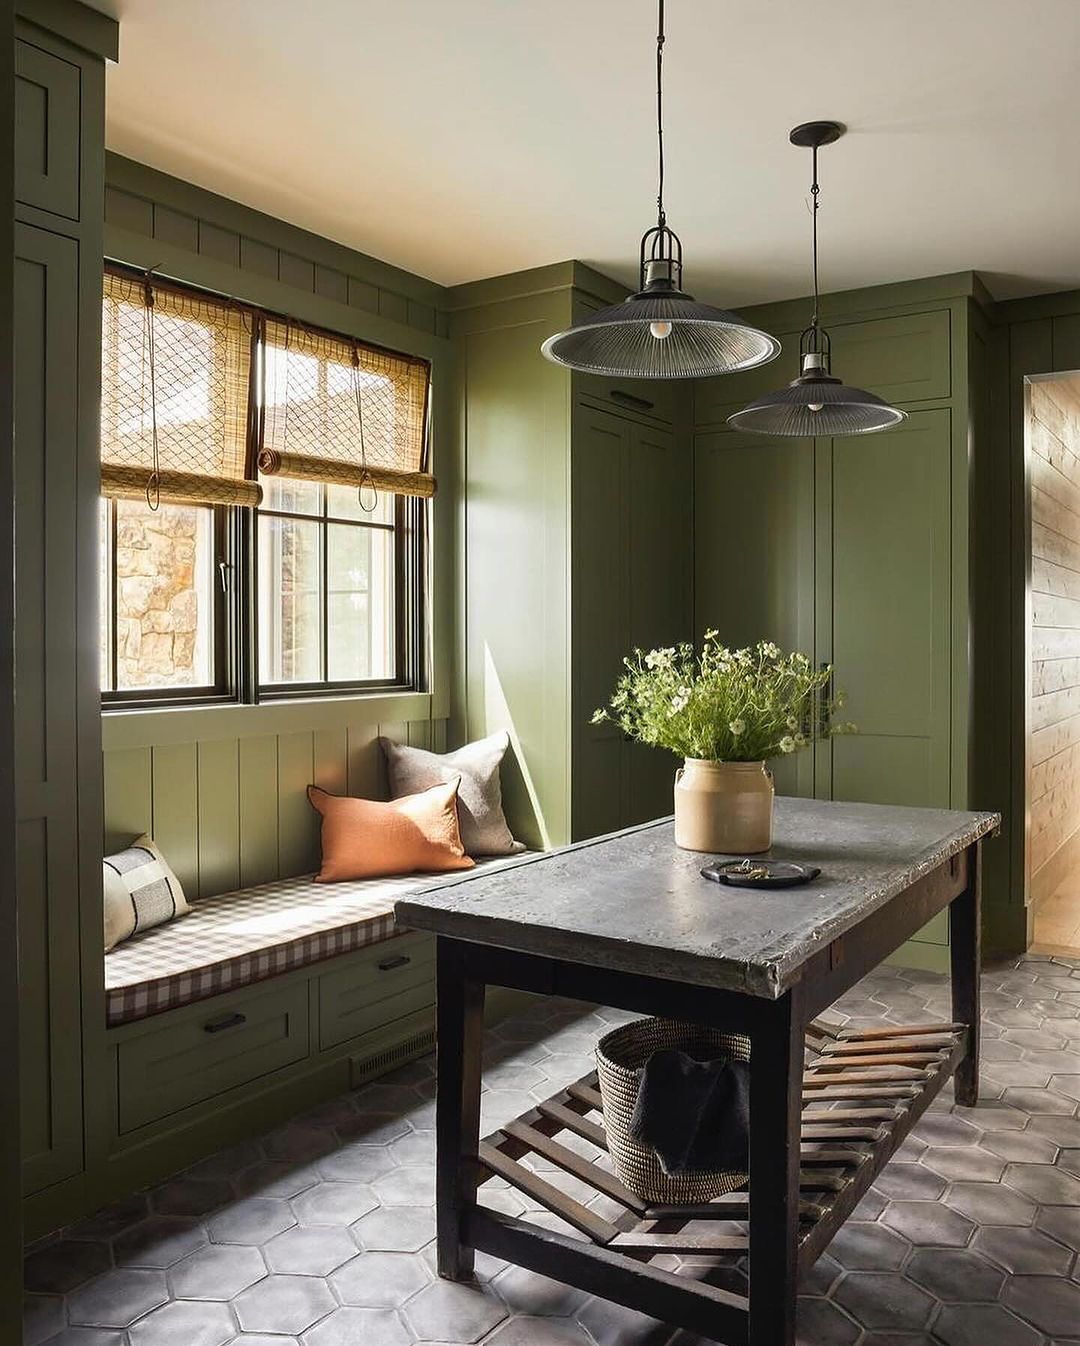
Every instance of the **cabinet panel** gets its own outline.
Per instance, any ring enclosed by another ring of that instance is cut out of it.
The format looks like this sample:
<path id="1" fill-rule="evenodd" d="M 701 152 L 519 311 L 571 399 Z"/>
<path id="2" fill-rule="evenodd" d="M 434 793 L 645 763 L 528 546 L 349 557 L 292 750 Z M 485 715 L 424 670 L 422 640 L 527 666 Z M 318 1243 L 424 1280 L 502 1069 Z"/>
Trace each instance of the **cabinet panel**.
<path id="1" fill-rule="evenodd" d="M 770 639 L 786 649 L 814 655 L 814 443 L 717 432 L 697 437 L 695 469 L 695 636 L 713 627 L 726 644 L 735 648 Z M 785 795 L 813 793 L 813 749 L 794 758 L 773 763 L 777 790 Z"/>
<path id="2" fill-rule="evenodd" d="M 865 322 L 842 324 L 830 327 L 834 371 L 846 384 L 866 389 L 890 401 L 907 402 L 949 397 L 951 393 L 950 340 L 950 314 L 946 309 L 925 313 L 877 319 Z"/>
<path id="3" fill-rule="evenodd" d="M 900 428 L 880 435 L 833 441 L 831 506 L 832 626 L 829 654 L 836 667 L 837 684 L 848 693 L 844 715 L 858 724 L 859 734 L 831 742 L 832 798 L 944 807 L 949 805 L 951 551 L 950 536 L 950 413 L 942 409 L 915 413 Z"/>
<path id="4" fill-rule="evenodd" d="M 694 422 L 697 426 L 722 428 L 727 415 L 744 407 L 756 397 L 784 386 L 799 375 L 799 345 L 800 331 L 773 333 L 781 343 L 781 351 L 772 361 L 749 370 L 742 371 L 732 374 L 694 380 Z"/>
<path id="5" fill-rule="evenodd" d="M 20 338 L 15 355 L 16 671 L 16 787 L 20 978 L 28 1007 L 20 1025 L 25 1189 L 35 1191 L 79 1170 L 82 1152 L 80 1005 L 76 785 L 76 608 L 75 499 L 70 485 L 76 470 L 77 400 L 72 371 L 77 368 L 78 243 L 26 225 L 16 226 L 15 311 Z"/>
<path id="6" fill-rule="evenodd" d="M 80 67 L 20 39 L 15 42 L 16 59 L 15 114 L 17 131 L 15 145 L 16 200 L 73 220 L 79 219 Z"/>
<path id="7" fill-rule="evenodd" d="M 376 1031 L 384 1034 L 396 1023 L 407 1019 L 411 1026 L 417 1014 L 433 1011 L 435 998 L 434 940 L 426 934 L 412 933 L 381 943 L 350 961 L 346 967 L 324 974 L 318 978 L 319 1018 L 319 1045 L 322 1050 Z"/>

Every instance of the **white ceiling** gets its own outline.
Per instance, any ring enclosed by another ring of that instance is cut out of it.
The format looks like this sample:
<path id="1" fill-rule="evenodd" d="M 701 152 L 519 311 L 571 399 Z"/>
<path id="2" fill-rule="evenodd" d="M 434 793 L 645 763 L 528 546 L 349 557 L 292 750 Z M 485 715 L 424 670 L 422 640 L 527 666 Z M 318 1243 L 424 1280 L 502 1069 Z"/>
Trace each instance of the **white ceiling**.
<path id="1" fill-rule="evenodd" d="M 447 285 L 575 257 L 630 282 L 635 274 L 637 242 L 654 213 L 653 79 L 654 0 L 105 0 L 95 2 L 121 19 L 121 64 L 109 70 L 107 138 L 112 149 Z M 822 153 L 822 285 L 834 289 L 975 268 L 999 297 L 1080 286 L 1080 2 L 1060 0 L 667 0 L 668 220 L 683 237 L 688 290 L 715 301 L 738 305 L 807 292 L 809 153 L 788 146 L 787 131 L 799 121 L 828 117 L 847 123 L 849 135 Z"/>

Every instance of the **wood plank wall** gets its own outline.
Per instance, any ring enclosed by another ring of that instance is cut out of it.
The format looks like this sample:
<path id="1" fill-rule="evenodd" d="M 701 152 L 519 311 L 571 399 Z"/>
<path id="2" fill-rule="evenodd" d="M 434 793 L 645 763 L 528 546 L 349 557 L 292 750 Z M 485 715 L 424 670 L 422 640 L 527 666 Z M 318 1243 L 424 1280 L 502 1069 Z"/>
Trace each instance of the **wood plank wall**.
<path id="1" fill-rule="evenodd" d="M 122 848 L 144 831 L 153 836 L 175 870 L 189 898 L 209 897 L 241 887 L 314 871 L 318 863 L 318 817 L 306 799 L 306 786 L 313 782 L 332 792 L 368 798 L 386 798 L 386 779 L 378 735 L 439 751 L 445 750 L 445 721 L 341 725 L 335 728 L 109 749 L 104 754 L 106 854 Z"/>
<path id="2" fill-rule="evenodd" d="M 1031 492 L 1031 671 L 1029 804 L 1030 808 L 1030 901 L 1037 902 L 1052 892 L 1075 862 L 1080 862 L 1080 380 L 1067 378 L 1031 382 L 1029 425 Z"/>

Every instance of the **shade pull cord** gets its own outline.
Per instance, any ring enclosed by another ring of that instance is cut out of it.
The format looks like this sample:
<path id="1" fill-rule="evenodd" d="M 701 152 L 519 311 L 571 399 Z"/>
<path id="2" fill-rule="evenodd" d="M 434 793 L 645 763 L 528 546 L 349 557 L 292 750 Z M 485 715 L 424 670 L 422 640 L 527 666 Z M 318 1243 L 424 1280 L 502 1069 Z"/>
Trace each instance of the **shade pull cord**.
<path id="1" fill-rule="evenodd" d="M 656 90 L 658 157 L 658 194 L 657 198 L 658 224 L 662 229 L 667 221 L 663 202 L 664 184 L 663 103 L 663 49 L 665 40 L 664 25 L 664 0 L 658 0 L 658 26 L 656 60 Z"/>
<path id="2" fill-rule="evenodd" d="M 152 470 L 145 489 L 146 502 L 149 509 L 155 513 L 160 507 L 159 445 L 156 406 L 156 373 L 154 339 L 154 295 L 152 282 L 153 268 L 146 272 L 144 286 L 143 377 L 143 402 L 145 398 L 145 372 L 147 361 L 149 368 L 151 421 Z"/>
<path id="3" fill-rule="evenodd" d="M 352 367 L 354 390 L 357 409 L 361 458 L 361 479 L 358 489 L 358 502 L 362 511 L 369 514 L 374 512 L 378 506 L 379 500 L 378 492 L 367 464 L 362 401 L 360 382 L 360 364 L 358 347 L 354 341 L 352 349 Z M 365 489 L 369 493 L 365 497 Z"/>

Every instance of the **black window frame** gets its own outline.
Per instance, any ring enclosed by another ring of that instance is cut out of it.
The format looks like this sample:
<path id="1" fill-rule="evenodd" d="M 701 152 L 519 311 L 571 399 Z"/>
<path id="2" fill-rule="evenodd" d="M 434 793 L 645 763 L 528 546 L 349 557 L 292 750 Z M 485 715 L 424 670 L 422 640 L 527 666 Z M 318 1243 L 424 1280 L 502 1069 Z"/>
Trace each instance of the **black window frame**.
<path id="1" fill-rule="evenodd" d="M 393 678 L 282 683 L 262 682 L 259 667 L 258 514 L 282 516 L 289 512 L 232 505 L 211 505 L 214 515 L 214 604 L 212 646 L 214 677 L 212 685 L 196 687 L 182 685 L 158 688 L 100 689 L 103 712 L 160 708 L 190 708 L 218 704 L 247 705 L 425 690 L 427 507 L 424 499 L 394 494 L 394 524 L 335 518 L 326 514 L 326 490 L 322 488 L 323 514 L 292 516 L 321 523 L 323 543 L 322 669 L 326 671 L 326 543 L 328 522 L 394 530 L 395 668 Z M 115 501 L 104 496 L 112 538 L 108 579 L 111 627 L 110 684 L 115 682 L 117 650 L 115 547 Z M 172 280 L 168 283 L 196 294 L 225 298 L 210 291 Z M 256 436 L 261 399 L 251 407 L 250 434 Z M 253 312 L 285 320 L 284 316 L 246 305 Z"/>

